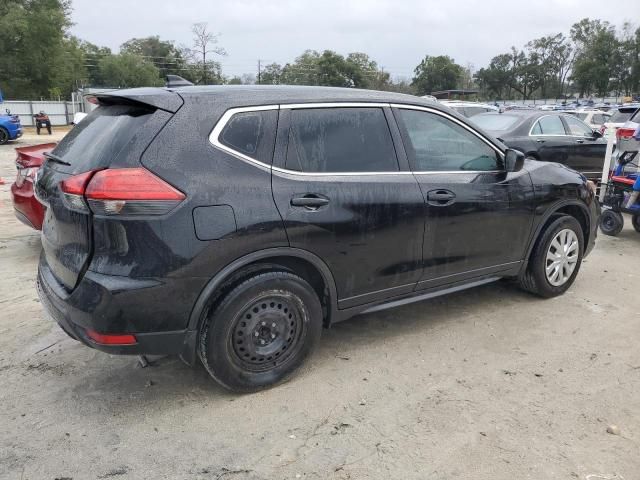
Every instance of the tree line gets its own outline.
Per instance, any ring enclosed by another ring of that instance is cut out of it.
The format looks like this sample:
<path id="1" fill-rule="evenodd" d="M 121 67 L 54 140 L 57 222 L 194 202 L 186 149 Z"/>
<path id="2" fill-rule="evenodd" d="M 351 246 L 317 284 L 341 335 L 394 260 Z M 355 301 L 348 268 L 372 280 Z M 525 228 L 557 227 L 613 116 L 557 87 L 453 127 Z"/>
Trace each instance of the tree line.
<path id="1" fill-rule="evenodd" d="M 481 98 L 494 99 L 562 98 L 574 94 L 580 97 L 636 94 L 640 91 L 640 29 L 626 23 L 619 29 L 605 21 L 585 18 L 573 25 L 568 33 L 559 33 L 534 39 L 521 48 L 513 48 L 492 58 L 488 65 L 475 72 L 472 65 L 462 66 L 446 55 L 426 56 L 414 69 L 413 78 L 395 78 L 365 53 L 356 52 L 345 55 L 329 50 L 322 51 L 308 50 L 290 62 L 267 64 L 254 73 L 231 77 L 224 75 L 220 60 L 227 54 L 219 44 L 219 36 L 202 23 L 192 25 L 192 46 L 183 46 L 156 36 L 130 39 L 122 44 L 117 53 L 71 35 L 71 0 L 4 0 L 0 5 L 0 88 L 6 98 L 27 99 L 46 99 L 69 98 L 71 92 L 83 86 L 112 87 L 162 86 L 166 74 L 176 74 L 197 84 L 244 84 L 249 83 L 339 86 L 395 91 L 420 95 L 455 88 L 478 89 Z"/>

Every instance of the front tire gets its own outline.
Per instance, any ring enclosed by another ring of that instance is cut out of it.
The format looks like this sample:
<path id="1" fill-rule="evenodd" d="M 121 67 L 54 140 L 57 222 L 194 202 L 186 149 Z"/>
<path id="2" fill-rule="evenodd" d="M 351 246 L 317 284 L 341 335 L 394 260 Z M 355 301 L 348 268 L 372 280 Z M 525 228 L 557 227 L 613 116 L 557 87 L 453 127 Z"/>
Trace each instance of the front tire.
<path id="1" fill-rule="evenodd" d="M 624 221 L 623 217 L 621 213 L 610 210 L 606 210 L 601 214 L 599 226 L 603 234 L 611 236 L 617 236 L 622 230 L 624 225 Z"/>
<path id="2" fill-rule="evenodd" d="M 635 230 L 640 233 L 640 214 L 635 214 L 637 215 L 632 216 L 632 224 Z"/>
<path id="3" fill-rule="evenodd" d="M 322 307 L 314 290 L 305 280 L 291 273 L 278 271 L 259 274 L 243 282 L 226 295 L 205 321 L 200 337 L 199 354 L 206 369 L 215 380 L 227 389 L 238 392 L 252 392 L 271 386 L 282 381 L 294 372 L 310 354 L 319 342 L 322 328 Z"/>
<path id="4" fill-rule="evenodd" d="M 573 283 L 580 269 L 584 250 L 584 239 L 581 226 L 575 218 L 570 216 L 560 216 L 551 222 L 537 241 L 530 258 L 526 271 L 519 280 L 521 288 L 532 293 L 545 298 L 550 298 L 563 294 Z"/>

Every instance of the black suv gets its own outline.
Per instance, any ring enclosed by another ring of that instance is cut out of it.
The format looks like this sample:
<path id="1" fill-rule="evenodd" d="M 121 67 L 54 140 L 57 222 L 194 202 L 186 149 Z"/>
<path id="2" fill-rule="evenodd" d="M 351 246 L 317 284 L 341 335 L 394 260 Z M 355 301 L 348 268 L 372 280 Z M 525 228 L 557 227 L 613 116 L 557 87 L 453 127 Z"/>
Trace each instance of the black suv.
<path id="1" fill-rule="evenodd" d="M 116 354 L 178 354 L 191 365 L 199 358 L 213 378 L 229 389 L 248 392 L 278 382 L 297 368 L 318 343 L 322 328 L 347 318 L 507 278 L 517 279 L 523 288 L 547 298 L 563 293 L 574 281 L 583 258 L 594 245 L 599 209 L 591 182 L 566 166 L 525 159 L 444 106 L 408 95 L 348 89 L 305 87 L 191 87 L 172 89 L 135 89 L 97 95 L 93 100 L 101 105 L 59 143 L 37 176 L 36 195 L 48 207 L 42 231 L 43 250 L 39 264 L 38 285 L 43 305 L 69 335 L 90 347 Z"/>

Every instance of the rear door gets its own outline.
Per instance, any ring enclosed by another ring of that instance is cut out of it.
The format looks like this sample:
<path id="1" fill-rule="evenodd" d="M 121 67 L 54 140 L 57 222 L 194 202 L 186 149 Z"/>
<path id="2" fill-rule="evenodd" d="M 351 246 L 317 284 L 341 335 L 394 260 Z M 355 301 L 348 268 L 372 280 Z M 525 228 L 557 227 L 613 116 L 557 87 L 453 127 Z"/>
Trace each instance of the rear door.
<path id="1" fill-rule="evenodd" d="M 66 195 L 61 190 L 61 183 L 77 175 L 114 166 L 138 166 L 140 156 L 151 140 L 170 117 L 170 113 L 150 107 L 128 103 L 102 106 L 95 110 L 77 126 L 69 132 L 52 152 L 53 157 L 48 159 L 38 173 L 35 191 L 39 200 L 47 206 L 41 235 L 44 255 L 49 268 L 57 279 L 69 290 L 74 288 L 90 260 L 92 249 L 92 225 L 91 214 L 86 209 L 78 208 L 72 196 Z"/>
<path id="2" fill-rule="evenodd" d="M 560 163 L 568 165 L 570 158 L 570 154 L 573 147 L 573 139 L 568 136 L 565 129 L 564 124 L 560 116 L 556 114 L 551 114 L 540 117 L 531 128 L 529 135 L 531 140 L 535 142 L 540 160 Z"/>
<path id="3" fill-rule="evenodd" d="M 424 225 L 424 202 L 419 186 L 409 170 L 404 157 L 398 158 L 394 145 L 400 142 L 395 123 L 389 123 L 390 110 L 382 104 L 312 105 L 281 106 L 272 178 L 274 199 L 284 222 L 290 245 L 314 253 L 327 264 L 335 279 L 341 309 L 413 291 L 421 272 L 422 248 Z"/>
<path id="4" fill-rule="evenodd" d="M 418 288 L 428 288 L 517 268 L 522 260 L 533 220 L 534 194 L 529 174 L 524 170 L 513 173 L 505 172 L 502 152 L 480 134 L 456 119 L 436 110 L 398 106 L 394 109 L 409 160 L 426 200 L 423 274 Z"/>
<path id="5" fill-rule="evenodd" d="M 562 116 L 566 130 L 572 141 L 572 145 L 570 154 L 567 165 L 592 179 L 598 179 L 601 177 L 607 142 L 601 137 L 596 138 L 591 127 L 573 116 Z"/>

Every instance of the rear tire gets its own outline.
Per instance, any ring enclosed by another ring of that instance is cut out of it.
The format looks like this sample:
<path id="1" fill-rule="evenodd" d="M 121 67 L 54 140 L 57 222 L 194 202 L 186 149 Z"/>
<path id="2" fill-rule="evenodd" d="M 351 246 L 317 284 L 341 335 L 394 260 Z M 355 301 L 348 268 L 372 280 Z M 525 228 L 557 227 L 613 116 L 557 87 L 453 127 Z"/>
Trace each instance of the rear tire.
<path id="1" fill-rule="evenodd" d="M 632 217 L 632 224 L 635 230 L 640 233 L 640 214 L 637 214 Z"/>
<path id="2" fill-rule="evenodd" d="M 3 127 L 0 127 L 0 145 L 2 145 L 6 144 L 9 140 L 9 134 L 7 130 Z"/>
<path id="3" fill-rule="evenodd" d="M 624 220 L 621 214 L 617 212 L 610 210 L 604 210 L 601 215 L 599 226 L 603 234 L 611 236 L 615 236 L 619 234 L 623 228 L 624 224 Z"/>
<path id="4" fill-rule="evenodd" d="M 205 321 L 199 340 L 199 355 L 206 369 L 215 380 L 227 389 L 238 392 L 252 392 L 277 384 L 293 373 L 313 351 L 320 339 L 322 327 L 322 307 L 314 290 L 305 280 L 289 272 L 276 271 L 259 274 L 243 282 L 226 295 Z"/>
<path id="5" fill-rule="evenodd" d="M 544 298 L 550 298 L 563 294 L 573 283 L 580 269 L 584 250 L 584 240 L 581 225 L 574 217 L 563 215 L 552 221 L 537 240 L 528 262 L 527 270 L 519 280 L 520 287 L 529 292 Z"/>

